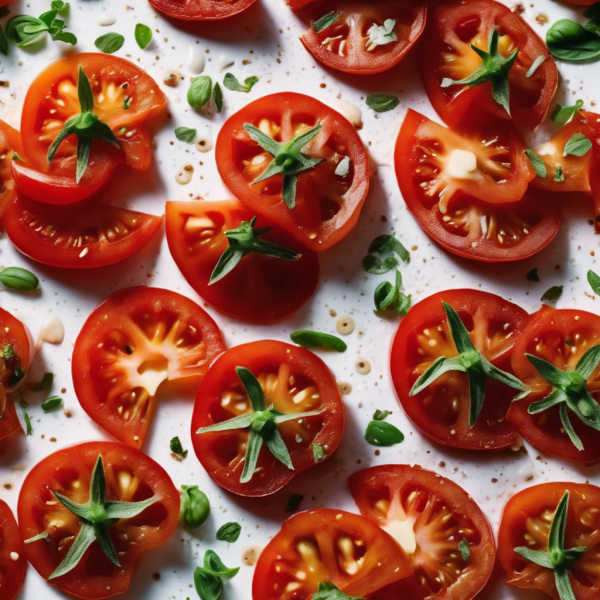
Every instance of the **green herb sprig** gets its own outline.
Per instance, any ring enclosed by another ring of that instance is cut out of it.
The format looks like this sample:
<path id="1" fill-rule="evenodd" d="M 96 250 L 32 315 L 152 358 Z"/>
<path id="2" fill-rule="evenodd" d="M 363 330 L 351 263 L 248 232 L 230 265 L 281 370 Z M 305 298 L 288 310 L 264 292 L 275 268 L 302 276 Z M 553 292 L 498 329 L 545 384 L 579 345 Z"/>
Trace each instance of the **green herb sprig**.
<path id="1" fill-rule="evenodd" d="M 547 32 L 546 41 L 550 53 L 556 58 L 563 60 L 575 62 L 592 60 L 600 57 L 600 9 L 597 3 L 585 11 L 584 15 L 591 20 L 584 25 L 569 19 L 562 19 L 553 24 Z"/>
<path id="2" fill-rule="evenodd" d="M 194 584 L 200 600 L 218 600 L 222 592 L 222 584 L 221 579 L 231 579 L 239 572 L 239 568 L 229 568 L 225 566 L 218 555 L 213 550 L 208 550 L 205 555 L 203 563 L 203 567 L 197 567 L 194 572 Z"/>
<path id="3" fill-rule="evenodd" d="M 50 35 L 52 40 L 57 41 L 61 41 L 73 45 L 77 44 L 77 39 L 75 35 L 69 32 L 64 31 L 66 25 L 64 20 L 57 18 L 68 13 L 69 5 L 61 0 L 53 0 L 51 3 L 51 10 L 42 14 L 39 18 L 23 15 L 19 15 L 11 18 L 6 24 L 6 37 L 15 45 L 22 48 L 28 47 L 40 41 L 46 34 Z"/>

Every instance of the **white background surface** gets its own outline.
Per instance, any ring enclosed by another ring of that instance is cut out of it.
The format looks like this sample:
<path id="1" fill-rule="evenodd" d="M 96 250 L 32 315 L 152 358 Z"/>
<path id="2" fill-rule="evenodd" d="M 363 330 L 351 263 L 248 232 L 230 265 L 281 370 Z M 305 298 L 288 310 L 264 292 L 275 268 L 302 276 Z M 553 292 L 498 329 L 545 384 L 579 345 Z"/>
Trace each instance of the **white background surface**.
<path id="1" fill-rule="evenodd" d="M 600 269 L 590 252 L 600 248 L 588 219 L 592 218 L 591 201 L 563 209 L 564 223 L 556 240 L 542 255 L 517 265 L 489 267 L 454 258 L 441 252 L 417 226 L 401 199 L 392 166 L 393 144 L 408 106 L 437 119 L 424 93 L 413 56 L 392 71 L 368 79 L 328 71 L 310 57 L 296 37 L 306 28 L 281 0 L 260 0 L 245 15 L 217 24 L 187 24 L 170 21 L 155 13 L 145 0 L 72 0 L 67 30 L 78 35 L 77 51 L 94 51 L 93 40 L 110 30 L 125 35 L 127 43 L 116 55 L 133 59 L 161 83 L 167 69 L 179 69 L 186 79 L 189 48 L 198 48 L 207 59 L 205 73 L 221 80 L 228 70 L 241 80 L 254 74 L 261 79 L 249 95 L 225 90 L 224 113 L 207 118 L 190 110 L 186 101 L 187 82 L 166 90 L 171 118 L 156 126 L 155 167 L 148 173 L 120 172 L 107 192 L 120 205 L 162 215 L 166 199 L 182 200 L 197 196 L 209 199 L 229 198 L 215 167 L 214 152 L 203 154 L 176 140 L 173 131 L 178 126 L 194 127 L 214 140 L 224 120 L 251 100 L 275 91 L 305 92 L 331 105 L 340 97 L 363 109 L 364 127 L 360 133 L 376 166 L 371 192 L 356 231 L 334 249 L 321 256 L 322 278 L 318 293 L 305 308 L 283 324 L 259 328 L 231 320 L 208 308 L 223 330 L 228 346 L 265 338 L 288 340 L 289 333 L 302 327 L 335 333 L 336 320 L 329 312 L 353 316 L 357 330 L 347 338 L 349 350 L 341 355 L 320 352 L 339 380 L 352 383 L 353 391 L 346 397 L 347 427 L 338 455 L 293 480 L 283 491 L 265 500 L 249 501 L 225 494 L 204 472 L 192 450 L 189 428 L 194 394 L 165 391 L 143 450 L 167 469 L 176 484 L 198 484 L 209 495 L 213 511 L 207 524 L 193 535 L 181 528 L 165 546 L 144 556 L 125 599 L 154 600 L 196 598 L 191 575 L 207 549 L 214 548 L 228 566 L 240 566 L 243 551 L 255 545 L 265 545 L 286 517 L 285 508 L 291 493 L 304 494 L 303 509 L 322 505 L 355 510 L 345 479 L 357 469 L 380 463 L 417 463 L 452 478 L 476 499 L 496 530 L 503 505 L 512 494 L 530 485 L 555 480 L 591 481 L 600 484 L 600 468 L 585 468 L 542 457 L 528 446 L 527 453 L 476 455 L 447 451 L 426 441 L 406 419 L 395 398 L 388 371 L 389 344 L 397 322 L 384 320 L 373 314 L 373 290 L 383 277 L 367 276 L 360 263 L 373 237 L 394 231 L 407 247 L 417 247 L 403 272 L 406 292 L 416 301 L 443 289 L 471 287 L 497 293 L 532 311 L 540 306 L 539 297 L 552 285 L 566 286 L 557 306 L 598 310 L 600 299 L 594 298 L 584 277 L 589 268 Z M 46 455 L 70 444 L 93 439 L 110 439 L 83 413 L 73 392 L 70 370 L 73 343 L 86 317 L 97 304 L 114 291 L 132 285 L 167 287 L 202 302 L 181 276 L 170 255 L 162 229 L 148 247 L 122 264 L 104 269 L 71 273 L 31 263 L 15 251 L 3 233 L 0 239 L 0 266 L 22 266 L 36 272 L 41 281 L 41 293 L 30 296 L 0 292 L 0 304 L 27 323 L 35 337 L 43 320 L 53 313 L 66 324 L 66 340 L 58 347 L 44 344 L 33 365 L 32 381 L 47 370 L 56 373 L 54 392 L 62 395 L 73 416 L 68 420 L 61 410 L 45 415 L 41 409 L 42 395 L 28 393 L 34 436 L 11 439 L 0 459 L 0 496 L 15 509 L 21 484 L 28 470 Z M 10 81 L 9 87 L 0 87 L 0 117 L 18 128 L 22 103 L 29 83 L 47 65 L 72 49 L 50 39 L 44 49 L 32 54 L 12 46 L 9 58 L 0 57 L 0 79 Z M 561 82 L 556 100 L 570 103 L 580 97 L 591 110 L 600 90 L 598 63 L 583 66 L 559 64 Z M 380 456 L 363 439 L 363 432 L 375 408 L 394 411 L 389 419 L 407 435 L 404 444 L 381 450 Z M 552 22 L 578 13 L 549 0 L 527 2 L 523 16 L 543 37 L 549 25 L 540 25 L 535 18 L 543 14 Z M 374 92 L 398 93 L 402 103 L 395 111 L 377 116 L 364 105 L 365 96 Z M 225 585 L 224 600 L 249 600 L 253 568 L 242 566 L 239 576 Z M 21 599 L 64 597 L 30 569 Z M 487 600 L 538 599 L 535 594 L 506 589 L 501 578 L 481 596 Z M 244 527 L 239 541 L 231 545 L 215 541 L 215 532 L 223 523 L 236 520 Z M 49 1 L 11 2 L 12 14 L 38 15 L 49 9 Z M 133 36 L 137 21 L 153 28 L 154 40 L 146 50 L 139 50 Z M 178 434 L 190 454 L 182 464 L 170 458 L 169 439 Z M 176 171 L 188 162 L 196 166 L 192 182 L 184 187 L 175 182 Z M 354 367 L 358 359 L 367 359 L 373 367 L 368 377 L 356 374 Z M 107 28 L 97 24 L 102 15 L 115 15 L 117 23 Z M 538 266 L 541 283 L 527 282 L 525 273 Z M 221 71 L 222 60 L 236 60 L 233 66 Z"/>

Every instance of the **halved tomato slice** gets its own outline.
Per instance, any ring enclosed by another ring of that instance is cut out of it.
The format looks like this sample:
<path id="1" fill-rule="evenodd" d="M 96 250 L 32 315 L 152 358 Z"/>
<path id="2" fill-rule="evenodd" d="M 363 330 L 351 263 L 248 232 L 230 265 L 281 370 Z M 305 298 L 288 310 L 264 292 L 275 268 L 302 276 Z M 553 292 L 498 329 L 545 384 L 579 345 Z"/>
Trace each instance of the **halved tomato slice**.
<path id="1" fill-rule="evenodd" d="M 7 235 L 18 250 L 35 261 L 51 266 L 71 269 L 101 267 L 119 262 L 134 254 L 149 242 L 160 226 L 163 218 L 103 204 L 73 208 L 52 206 L 36 202 L 19 194 L 7 209 L 3 221 Z"/>
<path id="2" fill-rule="evenodd" d="M 434 472 L 406 465 L 384 465 L 360 471 L 349 478 L 351 492 L 361 513 L 376 523 L 393 537 L 408 556 L 412 565 L 420 594 L 402 594 L 404 582 L 385 588 L 373 596 L 371 600 L 389 600 L 393 598 L 444 600 L 471 600 L 483 589 L 492 572 L 496 554 L 492 528 L 476 502 L 459 486 Z M 463 558 L 459 546 L 466 544 L 469 551 L 469 558 Z"/>
<path id="3" fill-rule="evenodd" d="M 207 313 L 191 300 L 171 291 L 156 288 L 134 287 L 117 292 L 98 306 L 88 318 L 77 338 L 74 349 L 72 365 L 74 388 L 80 403 L 92 419 L 117 439 L 137 448 L 141 447 L 158 403 L 157 392 L 163 382 L 193 378 L 198 382 L 204 377 L 212 361 L 225 350 L 225 344 L 217 325 Z"/>
<path id="4" fill-rule="evenodd" d="M 390 536 L 367 518 L 343 511 L 323 508 L 303 512 L 292 517 L 284 523 L 281 530 L 261 553 L 254 574 L 252 594 L 254 600 L 294 600 L 309 599 L 318 589 L 319 583 L 332 583 L 347 595 L 362 598 L 396 581 L 404 580 L 412 575 L 412 569 L 405 553 Z"/>
<path id="5" fill-rule="evenodd" d="M 152 7 L 170 17 L 182 20 L 191 21 L 203 21 L 218 20 L 228 18 L 242 12 L 252 5 L 257 0 L 149 0 Z"/>
<path id="6" fill-rule="evenodd" d="M 221 280 L 210 285 L 211 274 L 226 249 L 230 247 L 226 232 L 238 228 L 243 221 L 250 222 L 255 216 L 237 200 L 211 202 L 166 202 L 166 226 L 169 248 L 177 265 L 195 291 L 213 306 L 229 315 L 255 323 L 268 323 L 281 320 L 299 310 L 313 294 L 318 284 L 319 276 L 318 254 L 304 248 L 277 227 L 259 239 L 282 246 L 302 255 L 299 260 L 290 262 L 253 252 L 244 257 L 236 267 Z M 255 224 L 257 230 L 269 227 L 269 223 L 261 218 Z"/>
<path id="7" fill-rule="evenodd" d="M 337 13 L 338 17 L 333 24 L 319 32 L 311 26 L 300 38 L 307 49 L 315 58 L 325 65 L 337 70 L 353 74 L 374 74 L 388 70 L 400 62 L 419 40 L 425 28 L 427 8 L 424 2 L 412 0 L 379 0 L 368 2 L 348 2 L 338 0 L 333 2 L 320 3 L 311 7 L 307 15 L 310 21 L 314 22 L 328 13 Z M 371 27 L 382 27 L 388 20 L 394 20 L 394 25 L 383 43 L 372 43 L 370 33 Z"/>
<path id="8" fill-rule="evenodd" d="M 467 330 L 476 349 L 490 362 L 504 371 L 510 370 L 510 355 L 517 338 L 529 321 L 529 316 L 523 309 L 495 295 L 479 290 L 446 290 L 433 295 L 415 305 L 401 321 L 393 342 L 391 356 L 392 379 L 400 402 L 408 416 L 424 435 L 438 443 L 455 448 L 479 451 L 500 450 L 516 446 L 519 440 L 517 432 L 505 417 L 516 391 L 488 378 L 482 412 L 473 428 L 469 423 L 469 388 L 466 373 L 455 371 L 445 373 L 418 394 L 411 396 L 410 392 L 417 380 L 433 362 L 441 357 L 450 358 L 458 355 L 442 303 L 447 303 L 457 312 Z"/>
<path id="9" fill-rule="evenodd" d="M 19 157 L 23 157 L 24 153 L 19 132 L 0 119 L 0 219 L 5 209 L 13 199 L 16 191 L 16 184 L 11 169 L 15 152 Z"/>
<path id="10" fill-rule="evenodd" d="M 9 506 L 0 498 L 0 595 L 3 600 L 14 600 L 18 595 L 24 583 L 27 569 L 27 561 L 24 544 L 16 521 Z"/>

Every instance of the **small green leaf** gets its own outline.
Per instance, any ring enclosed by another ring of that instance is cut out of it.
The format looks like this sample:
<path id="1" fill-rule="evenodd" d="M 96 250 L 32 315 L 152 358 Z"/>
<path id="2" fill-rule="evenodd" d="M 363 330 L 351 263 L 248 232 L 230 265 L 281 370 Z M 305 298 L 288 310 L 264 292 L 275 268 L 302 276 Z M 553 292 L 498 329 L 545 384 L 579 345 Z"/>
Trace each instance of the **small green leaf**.
<path id="1" fill-rule="evenodd" d="M 97 38 L 94 43 L 97 49 L 104 53 L 111 54 L 119 50 L 123 45 L 125 40 L 123 36 L 119 34 L 111 32 L 103 35 Z"/>
<path id="2" fill-rule="evenodd" d="M 244 82 L 244 84 L 240 83 L 235 76 L 231 73 L 226 73 L 225 78 L 224 76 L 223 84 L 227 89 L 238 92 L 249 93 L 257 82 L 258 82 L 258 78 L 254 76 L 247 78 Z"/>
<path id="3" fill-rule="evenodd" d="M 194 572 L 194 585 L 200 600 L 219 600 L 222 592 L 222 585 L 220 579 L 211 572 L 198 566 Z"/>
<path id="4" fill-rule="evenodd" d="M 387 411 L 376 410 L 373 416 L 373 420 L 378 421 L 382 421 L 386 419 L 389 415 L 390 413 L 391 412 Z"/>
<path id="5" fill-rule="evenodd" d="M 412 301 L 410 296 L 408 296 L 402 292 L 399 292 L 394 303 L 394 311 L 400 316 L 406 316 L 411 307 Z"/>
<path id="6" fill-rule="evenodd" d="M 286 508 L 286 512 L 291 513 L 296 512 L 300 506 L 305 496 L 297 494 L 293 494 L 288 501 Z"/>
<path id="7" fill-rule="evenodd" d="M 341 353 L 346 351 L 347 347 L 346 343 L 338 337 L 331 335 L 313 331 L 306 330 L 303 330 L 292 333 L 290 336 L 293 342 L 305 348 L 318 347 L 327 347 Z"/>
<path id="8" fill-rule="evenodd" d="M 546 164 L 542 158 L 532 149 L 526 149 L 525 152 L 530 161 L 534 171 L 538 177 L 546 178 L 547 174 L 547 168 Z"/>
<path id="9" fill-rule="evenodd" d="M 233 543 L 237 541 L 240 535 L 242 528 L 238 523 L 233 522 L 229 522 L 218 529 L 216 536 L 217 540 L 226 542 Z"/>
<path id="10" fill-rule="evenodd" d="M 26 426 L 26 435 L 28 436 L 32 436 L 33 434 L 33 429 L 30 417 L 28 413 L 27 413 L 23 408 L 22 413 Z"/>
<path id="11" fill-rule="evenodd" d="M 188 454 L 187 450 L 184 451 L 179 437 L 177 436 L 172 438 L 170 442 L 170 446 L 171 452 L 177 456 L 182 458 L 182 459 L 186 458 Z"/>
<path id="12" fill-rule="evenodd" d="M 538 268 L 536 268 L 527 273 L 526 278 L 529 281 L 539 282 L 540 280 L 539 274 L 538 272 Z"/>
<path id="13" fill-rule="evenodd" d="M 382 260 L 372 255 L 368 255 L 364 257 L 362 264 L 364 270 L 371 274 L 378 275 L 384 274 L 398 267 L 399 263 L 395 257 L 388 257 Z"/>
<path id="14" fill-rule="evenodd" d="M 194 144 L 197 138 L 197 130 L 185 127 L 178 127 L 175 131 L 176 138 L 180 141 L 189 144 Z"/>
<path id="15" fill-rule="evenodd" d="M 198 486 L 190 486 L 182 485 L 182 493 L 180 514 L 187 528 L 191 530 L 196 529 L 203 525 L 207 520 L 210 514 L 210 503 L 205 493 L 200 490 Z"/>
<path id="16" fill-rule="evenodd" d="M 574 106 L 563 105 L 557 104 L 557 105 L 551 115 L 551 120 L 559 125 L 563 126 L 569 122 L 575 115 L 579 111 L 583 108 L 584 104 L 583 100 L 577 100 Z"/>
<path id="17" fill-rule="evenodd" d="M 396 237 L 392 235 L 382 235 L 375 238 L 371 244 L 368 250 L 369 253 L 374 253 L 383 254 L 393 252 L 397 254 L 402 261 L 408 261 L 410 257 L 410 253 Z"/>
<path id="18" fill-rule="evenodd" d="M 595 294 L 600 295 L 600 276 L 590 269 L 587 274 L 587 278 L 590 285 Z"/>
<path id="19" fill-rule="evenodd" d="M 378 113 L 384 113 L 394 109 L 401 103 L 398 97 L 389 94 L 381 93 L 376 94 L 373 94 L 367 97 L 366 103 L 371 109 Z"/>
<path id="20" fill-rule="evenodd" d="M 383 447 L 387 447 L 398 444 L 404 441 L 404 435 L 398 428 L 388 422 L 380 421 L 371 421 L 367 427 L 365 434 L 365 439 L 372 445 Z"/>
<path id="21" fill-rule="evenodd" d="M 564 60 L 577 62 L 591 60 L 600 57 L 600 37 L 594 33 L 588 31 L 585 27 L 578 23 L 568 19 L 561 19 L 551 26 L 546 35 L 546 42 L 549 50 L 553 57 Z"/>
<path id="22" fill-rule="evenodd" d="M 221 113 L 223 106 L 223 95 L 222 90 L 218 82 L 216 82 L 213 88 L 213 99 L 218 112 Z"/>
<path id="23" fill-rule="evenodd" d="M 375 47 L 389 44 L 398 41 L 398 37 L 394 30 L 397 21 L 393 19 L 387 19 L 381 27 L 375 23 L 371 26 L 367 32 L 369 37 L 366 43 L 367 49 L 371 52 Z"/>
<path id="24" fill-rule="evenodd" d="M 572 155 L 572 156 L 581 157 L 591 150 L 593 146 L 591 141 L 585 135 L 581 133 L 576 133 L 566 144 L 564 150 L 563 156 L 567 156 Z"/>
<path id="25" fill-rule="evenodd" d="M 312 600 L 362 600 L 355 597 L 351 597 L 347 595 L 337 588 L 333 583 L 328 582 L 326 583 L 319 583 L 318 587 L 318 591 L 312 596 Z"/>
<path id="26" fill-rule="evenodd" d="M 212 92 L 212 82 L 211 77 L 204 75 L 194 78 L 188 91 L 187 96 L 188 104 L 195 109 L 199 109 L 207 105 L 211 98 Z"/>
<path id="27" fill-rule="evenodd" d="M 555 168 L 555 174 L 554 181 L 560 183 L 564 182 L 565 178 L 561 166 L 557 165 Z"/>
<path id="28" fill-rule="evenodd" d="M 553 286 L 546 291 L 541 298 L 541 302 L 553 303 L 557 301 L 561 296 L 563 292 L 563 286 Z"/>
<path id="29" fill-rule="evenodd" d="M 311 26 L 316 33 L 320 33 L 332 25 L 338 20 L 342 13 L 333 11 L 327 14 L 322 17 L 316 21 L 311 22 Z"/>
<path id="30" fill-rule="evenodd" d="M 48 412 L 60 406 L 63 401 L 61 397 L 55 396 L 51 396 L 44 401 L 41 406 L 44 412 Z"/>
<path id="31" fill-rule="evenodd" d="M 151 41 L 153 36 L 151 28 L 141 23 L 137 23 L 135 29 L 135 39 L 138 45 L 141 49 L 145 49 L 149 45 Z"/>
<path id="32" fill-rule="evenodd" d="M 314 443 L 312 444 L 313 450 L 314 462 L 317 463 L 327 458 L 327 456 L 323 448 L 320 444 Z"/>
<path id="33" fill-rule="evenodd" d="M 470 557 L 470 551 L 467 539 L 463 538 L 459 545 L 459 550 L 461 554 L 461 556 L 464 561 L 468 561 Z"/>
<path id="34" fill-rule="evenodd" d="M 8 267 L 0 271 L 0 283 L 7 289 L 29 292 L 37 290 L 39 286 L 39 279 L 32 273 L 25 269 L 17 267 Z"/>
<path id="35" fill-rule="evenodd" d="M 54 374 L 50 372 L 45 372 L 42 378 L 39 382 L 34 382 L 30 384 L 30 389 L 35 392 L 46 391 L 52 387 L 54 379 Z"/>
<path id="36" fill-rule="evenodd" d="M 222 578 L 231 579 L 239 572 L 240 568 L 230 568 L 226 567 L 218 555 L 213 550 L 208 550 L 205 555 L 204 560 L 204 568 L 217 577 Z"/>

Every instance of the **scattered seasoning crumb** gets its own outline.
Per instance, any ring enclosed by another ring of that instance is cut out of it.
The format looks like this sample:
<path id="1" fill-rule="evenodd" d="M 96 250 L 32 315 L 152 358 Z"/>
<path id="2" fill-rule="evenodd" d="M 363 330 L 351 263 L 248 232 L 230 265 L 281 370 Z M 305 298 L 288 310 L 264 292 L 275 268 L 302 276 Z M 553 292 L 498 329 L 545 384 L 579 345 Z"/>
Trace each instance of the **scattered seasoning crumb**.
<path id="1" fill-rule="evenodd" d="M 355 324 L 352 318 L 348 316 L 342 316 L 337 323 L 337 332 L 342 335 L 349 335 L 353 332 L 355 328 Z"/>
<path id="2" fill-rule="evenodd" d="M 371 366 L 369 362 L 365 360 L 359 360 L 356 364 L 355 368 L 357 373 L 364 375 L 368 374 L 371 370 Z"/>
<path id="3" fill-rule="evenodd" d="M 161 578 L 161 574 L 157 572 L 153 573 L 153 578 L 155 581 L 159 581 Z"/>
<path id="4" fill-rule="evenodd" d="M 178 184 L 185 185 L 191 182 L 194 171 L 194 167 L 189 164 L 183 167 L 177 174 L 175 178 Z"/>
<path id="5" fill-rule="evenodd" d="M 250 567 L 255 565 L 261 552 L 261 547 L 255 546 L 245 550 L 242 555 L 242 561 L 245 565 Z"/>
<path id="6" fill-rule="evenodd" d="M 341 394 L 345 395 L 349 395 L 352 391 L 352 386 L 350 383 L 346 382 L 338 382 L 338 388 Z"/>
<path id="7" fill-rule="evenodd" d="M 332 317 L 336 317 L 337 315 L 336 311 L 332 309 L 330 311 L 330 316 Z"/>

